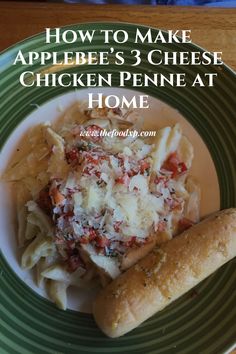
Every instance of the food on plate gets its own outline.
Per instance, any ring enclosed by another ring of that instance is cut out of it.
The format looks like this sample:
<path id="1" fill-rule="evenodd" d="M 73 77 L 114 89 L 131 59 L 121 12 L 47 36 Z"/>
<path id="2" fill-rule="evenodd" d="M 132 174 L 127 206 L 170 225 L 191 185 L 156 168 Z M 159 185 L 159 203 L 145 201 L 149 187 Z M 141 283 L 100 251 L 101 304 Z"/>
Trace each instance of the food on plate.
<path id="1" fill-rule="evenodd" d="M 93 312 L 96 322 L 103 332 L 110 337 L 119 337 L 130 331 L 178 298 L 211 274 L 224 264 L 236 256 L 236 209 L 226 209 L 212 215 L 170 241 L 157 247 L 147 256 L 117 278 L 104 289 L 99 294 L 95 300 Z"/>
<path id="2" fill-rule="evenodd" d="M 179 124 L 162 128 L 156 132 L 156 136 L 148 137 L 141 136 L 141 117 L 136 113 L 121 109 L 98 108 L 87 109 L 86 102 L 81 102 L 72 106 L 56 124 L 45 123 L 33 127 L 28 134 L 26 148 L 20 147 L 11 166 L 7 169 L 4 178 L 15 183 L 16 193 L 18 225 L 18 242 L 22 250 L 21 266 L 25 269 L 36 268 L 37 282 L 39 286 L 46 285 L 50 297 L 62 310 L 67 307 L 66 291 L 69 286 L 76 286 L 86 288 L 95 286 L 99 283 L 105 286 L 152 250 L 155 246 L 172 239 L 177 234 L 199 221 L 200 188 L 195 180 L 189 175 L 193 157 L 193 146 L 183 134 Z M 112 137 L 104 133 L 116 131 L 118 135 Z"/>

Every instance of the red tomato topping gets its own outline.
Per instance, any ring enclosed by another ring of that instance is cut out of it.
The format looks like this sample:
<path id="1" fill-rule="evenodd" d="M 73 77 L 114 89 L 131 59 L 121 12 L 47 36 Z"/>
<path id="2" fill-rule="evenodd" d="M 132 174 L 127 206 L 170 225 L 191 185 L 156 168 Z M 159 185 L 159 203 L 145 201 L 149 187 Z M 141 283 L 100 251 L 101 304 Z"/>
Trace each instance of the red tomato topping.
<path id="1" fill-rule="evenodd" d="M 74 163 L 78 162 L 79 158 L 79 153 L 78 149 L 74 148 L 73 148 L 67 152 L 66 153 L 66 159 L 68 163 Z"/>
<path id="2" fill-rule="evenodd" d="M 180 162 L 178 166 L 179 174 L 182 174 L 187 171 L 187 167 L 185 163 L 184 162 Z"/>
<path id="3" fill-rule="evenodd" d="M 124 158 L 121 156 L 117 155 L 116 157 L 118 160 L 118 166 L 120 167 L 124 167 Z"/>
<path id="4" fill-rule="evenodd" d="M 110 242 L 111 241 L 104 236 L 99 235 L 99 237 L 98 235 L 95 239 L 97 248 L 98 247 L 103 248 L 109 246 Z"/>
<path id="5" fill-rule="evenodd" d="M 96 177 L 100 178 L 101 176 L 101 172 L 97 170 L 96 172 L 95 170 L 95 173 Z"/>
<path id="6" fill-rule="evenodd" d="M 92 167 L 90 167 L 86 166 L 83 171 L 83 174 L 91 175 L 91 173 Z"/>
<path id="7" fill-rule="evenodd" d="M 58 188 L 51 188 L 49 192 L 49 194 L 51 198 L 53 205 L 61 205 L 65 199 L 65 196 L 61 193 L 60 192 Z"/>
<path id="8" fill-rule="evenodd" d="M 128 186 L 130 182 L 130 178 L 128 174 L 126 172 L 122 177 L 118 177 L 115 181 L 116 183 L 125 185 L 126 187 Z"/>
<path id="9" fill-rule="evenodd" d="M 89 233 L 89 241 L 91 241 L 95 239 L 96 239 L 97 235 L 98 237 L 96 230 L 95 230 L 92 228 L 90 228 Z"/>
<path id="10" fill-rule="evenodd" d="M 172 177 L 175 178 L 175 177 L 180 175 L 187 171 L 187 168 L 184 162 L 181 162 L 178 157 L 177 152 L 173 152 L 164 163 L 162 167 L 162 169 L 172 172 Z"/>
<path id="11" fill-rule="evenodd" d="M 138 174 L 138 171 L 136 171 L 133 169 L 132 169 L 128 171 L 128 176 L 131 177 L 132 177 Z"/>
<path id="12" fill-rule="evenodd" d="M 83 175 L 84 174 L 91 176 L 93 173 L 96 177 L 100 178 L 101 174 L 101 172 L 97 170 L 93 170 L 93 168 L 91 165 L 90 167 L 86 166 L 83 171 Z"/>
<path id="13" fill-rule="evenodd" d="M 86 155 L 86 159 L 88 163 L 90 163 L 94 165 L 98 165 L 99 161 L 99 159 L 97 158 L 95 158 L 91 155 Z"/>
<path id="14" fill-rule="evenodd" d="M 83 236 L 79 238 L 79 242 L 82 244 L 88 244 L 89 242 L 89 237 L 85 236 Z"/>
<path id="15" fill-rule="evenodd" d="M 91 125 L 87 127 L 86 130 L 89 134 L 89 138 L 90 137 L 92 141 L 97 142 L 102 140 L 102 136 L 100 134 L 102 130 L 103 132 L 103 129 L 96 125 Z"/>

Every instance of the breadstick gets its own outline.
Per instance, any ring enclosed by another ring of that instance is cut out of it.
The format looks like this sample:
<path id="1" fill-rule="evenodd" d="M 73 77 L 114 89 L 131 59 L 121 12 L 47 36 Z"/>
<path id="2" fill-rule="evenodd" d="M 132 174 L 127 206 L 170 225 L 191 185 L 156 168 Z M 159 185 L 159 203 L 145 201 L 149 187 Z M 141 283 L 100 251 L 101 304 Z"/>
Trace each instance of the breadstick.
<path id="1" fill-rule="evenodd" d="M 94 318 L 98 325 L 105 334 L 110 337 L 119 337 L 132 330 L 153 315 L 164 308 L 196 285 L 215 271 L 224 264 L 236 256 L 236 209 L 227 209 L 211 215 L 211 216 L 187 230 L 172 240 L 155 249 L 135 265 L 117 278 L 98 294 L 94 304 L 93 310 Z"/>

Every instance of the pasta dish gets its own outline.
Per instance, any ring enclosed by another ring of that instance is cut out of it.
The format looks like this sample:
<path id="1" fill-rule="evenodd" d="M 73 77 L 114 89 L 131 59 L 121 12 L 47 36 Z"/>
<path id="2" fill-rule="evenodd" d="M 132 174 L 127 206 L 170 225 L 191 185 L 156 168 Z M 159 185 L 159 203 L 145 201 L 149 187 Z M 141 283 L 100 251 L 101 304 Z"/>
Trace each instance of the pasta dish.
<path id="1" fill-rule="evenodd" d="M 144 137 L 121 134 L 111 137 L 101 133 L 115 129 L 120 132 L 136 129 L 140 132 L 142 119 L 137 114 L 121 109 L 96 108 L 87 110 L 85 102 L 79 102 L 72 106 L 64 115 L 63 119 L 56 124 L 47 123 L 34 126 L 28 134 L 28 151 L 19 151 L 19 155 L 7 170 L 4 176 L 5 180 L 14 182 L 16 190 L 18 227 L 18 243 L 22 250 L 21 264 L 23 269 L 36 269 L 38 287 L 46 286 L 50 298 L 63 310 L 67 307 L 67 287 L 72 286 L 89 288 L 100 284 L 104 286 L 143 257 L 157 245 L 167 241 L 199 220 L 199 208 L 200 192 L 198 184 L 189 174 L 194 154 L 192 145 L 182 133 L 180 125 L 168 126 L 158 130 L 155 137 Z"/>

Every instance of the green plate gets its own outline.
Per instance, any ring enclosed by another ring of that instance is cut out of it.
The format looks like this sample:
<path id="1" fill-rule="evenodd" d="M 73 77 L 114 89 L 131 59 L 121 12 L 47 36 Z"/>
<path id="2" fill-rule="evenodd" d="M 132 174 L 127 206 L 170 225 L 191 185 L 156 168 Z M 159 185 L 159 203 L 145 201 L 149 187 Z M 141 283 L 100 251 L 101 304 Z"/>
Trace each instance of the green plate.
<path id="1" fill-rule="evenodd" d="M 234 259 L 197 287 L 195 292 L 188 293 L 130 333 L 118 339 L 108 339 L 97 328 L 91 315 L 70 311 L 62 312 L 48 301 L 39 296 L 21 281 L 11 268 L 3 254 L 0 260 L 1 265 L 0 278 L 1 321 L 0 353 L 42 354 L 53 353 L 73 354 L 92 353 L 143 353 L 169 353 L 204 353 L 208 354 L 225 353 L 236 344 L 236 272 Z M 155 69 L 162 73 L 186 72 L 188 80 L 193 80 L 196 73 L 217 72 L 218 77 L 213 88 L 195 88 L 191 87 L 173 88 L 142 88 L 142 91 L 163 101 L 175 108 L 188 120 L 201 136 L 210 151 L 217 172 L 220 188 L 220 198 L 221 208 L 236 207 L 236 133 L 235 74 L 226 66 L 215 67 L 211 66 L 166 67 L 162 66 Z M 35 109 L 31 102 L 41 105 L 52 98 L 68 92 L 70 88 L 55 87 L 51 88 L 22 88 L 18 80 L 19 74 L 25 70 L 36 71 L 40 69 L 39 63 L 29 67 L 17 65 L 11 66 L 19 49 L 25 51 L 79 51 L 109 49 L 109 45 L 103 45 L 101 36 L 97 34 L 92 46 L 79 43 L 63 45 L 55 44 L 45 46 L 43 34 L 39 34 L 13 46 L 1 54 L 0 59 L 1 75 L 0 130 L 2 147 L 15 127 Z M 129 42 L 114 46 L 115 49 L 124 50 L 128 63 L 121 69 L 133 72 L 150 72 L 154 69 L 145 60 L 139 68 L 130 66 L 129 49 L 134 47 L 134 35 L 136 26 L 129 24 L 94 23 L 69 26 L 67 29 L 81 29 L 85 30 L 100 29 L 123 29 L 129 32 Z M 142 44 L 140 48 L 143 56 L 147 51 L 156 48 L 169 51 L 194 51 L 202 49 L 191 44 Z M 85 66 L 73 68 L 72 72 L 118 72 L 119 67 L 109 66 Z M 202 171 L 208 179 L 208 170 Z M 1 239 L 8 236 L 1 234 Z"/>

